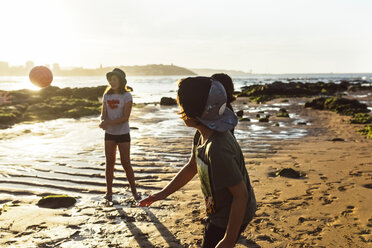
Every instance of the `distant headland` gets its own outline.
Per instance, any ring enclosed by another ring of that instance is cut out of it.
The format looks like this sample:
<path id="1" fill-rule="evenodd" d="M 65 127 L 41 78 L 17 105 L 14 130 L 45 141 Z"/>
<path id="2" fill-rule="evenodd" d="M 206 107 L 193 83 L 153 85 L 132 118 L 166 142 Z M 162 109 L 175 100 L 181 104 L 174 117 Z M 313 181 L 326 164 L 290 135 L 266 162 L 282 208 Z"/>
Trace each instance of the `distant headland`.
<path id="1" fill-rule="evenodd" d="M 44 65 L 52 70 L 55 76 L 100 76 L 104 75 L 109 71 L 116 67 L 123 69 L 128 76 L 155 76 L 186 75 L 184 76 L 200 75 L 209 76 L 215 73 L 226 73 L 232 76 L 243 76 L 252 74 L 252 72 L 248 72 L 233 70 L 211 69 L 190 69 L 178 66 L 172 64 L 168 65 L 160 64 L 136 65 L 130 66 L 107 66 L 103 67 L 101 64 L 98 68 L 85 68 L 81 67 L 67 68 L 63 68 L 57 63 L 50 65 L 51 64 Z M 0 76 L 27 76 L 29 72 L 35 65 L 33 61 L 28 61 L 23 65 L 11 66 L 6 62 L 0 61 Z"/>
<path id="2" fill-rule="evenodd" d="M 105 75 L 108 71 L 112 71 L 116 67 L 120 68 L 124 70 L 128 76 L 142 76 L 149 75 L 153 76 L 162 75 L 196 75 L 196 73 L 188 69 L 170 64 L 172 65 L 154 64 L 145 65 L 123 66 L 109 66 L 105 67 L 101 66 L 97 68 L 85 68 L 81 67 L 69 68 L 61 68 L 59 64 L 47 65 L 52 71 L 55 76 L 100 76 Z M 31 61 L 26 62 L 25 65 L 15 66 L 11 66 L 6 62 L 0 61 L 0 76 L 27 76 L 30 70 L 34 67 L 34 63 Z"/>

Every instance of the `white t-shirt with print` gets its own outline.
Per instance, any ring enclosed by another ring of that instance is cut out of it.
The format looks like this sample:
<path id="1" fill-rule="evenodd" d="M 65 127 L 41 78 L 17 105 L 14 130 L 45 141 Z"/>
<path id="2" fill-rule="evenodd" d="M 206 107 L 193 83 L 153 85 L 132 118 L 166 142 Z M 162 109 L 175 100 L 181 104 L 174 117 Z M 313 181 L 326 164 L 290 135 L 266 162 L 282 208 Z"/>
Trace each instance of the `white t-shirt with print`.
<path id="1" fill-rule="evenodd" d="M 124 108 L 125 104 L 131 101 L 132 101 L 132 95 L 128 92 L 123 93 L 125 94 L 104 94 L 103 101 L 106 107 L 107 111 L 107 116 L 108 120 L 113 120 L 124 117 L 123 116 Z M 126 134 L 130 132 L 129 122 L 119 124 L 115 125 L 111 125 L 107 127 L 106 132 L 107 133 L 114 135 L 119 135 Z"/>

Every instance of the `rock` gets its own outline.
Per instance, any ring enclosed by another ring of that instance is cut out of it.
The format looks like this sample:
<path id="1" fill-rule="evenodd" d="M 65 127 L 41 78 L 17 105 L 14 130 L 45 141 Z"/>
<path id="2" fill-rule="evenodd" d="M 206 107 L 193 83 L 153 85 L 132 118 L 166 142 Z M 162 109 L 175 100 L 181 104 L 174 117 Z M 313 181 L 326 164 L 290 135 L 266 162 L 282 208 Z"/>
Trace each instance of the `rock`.
<path id="1" fill-rule="evenodd" d="M 99 108 L 91 107 L 87 107 L 81 106 L 83 107 L 78 107 L 67 111 L 66 113 L 66 117 L 71 118 L 79 118 L 85 116 L 99 115 L 100 114 L 100 110 Z"/>
<path id="2" fill-rule="evenodd" d="M 357 100 L 353 99 L 348 99 L 340 97 L 321 97 L 319 98 L 314 99 L 310 102 L 305 103 L 304 107 L 306 108 L 309 107 L 314 109 L 325 110 L 330 110 L 340 114 L 347 115 L 353 115 L 359 113 L 367 113 L 371 111 L 368 109 L 366 104 L 361 103 Z"/>
<path id="3" fill-rule="evenodd" d="M 257 113 L 256 116 L 258 118 L 260 118 L 260 114 Z"/>
<path id="4" fill-rule="evenodd" d="M 368 183 L 370 184 L 364 184 L 363 187 L 370 189 L 372 189 L 372 183 Z"/>
<path id="5" fill-rule="evenodd" d="M 310 102 L 306 102 L 304 105 L 305 108 L 310 108 L 322 110 L 324 109 L 324 103 L 327 98 L 323 97 L 319 97 L 321 98 L 316 98 L 314 99 Z"/>
<path id="6" fill-rule="evenodd" d="M 0 123 L 3 125 L 8 124 L 12 124 L 14 123 L 17 116 L 16 114 L 12 113 L 0 112 Z"/>
<path id="7" fill-rule="evenodd" d="M 71 88 L 67 87 L 62 89 L 54 86 L 49 86 L 51 87 L 44 88 L 40 90 L 40 96 L 43 98 L 48 98 L 56 96 L 61 96 L 67 98 L 76 98 L 92 100 L 96 100 L 101 97 L 102 97 L 107 87 L 107 86 L 88 87 L 78 88 Z"/>
<path id="8" fill-rule="evenodd" d="M 276 176 L 278 176 L 290 178 L 300 178 L 305 176 L 305 174 L 296 170 L 295 170 L 291 168 L 284 168 L 280 170 L 275 173 Z"/>
<path id="9" fill-rule="evenodd" d="M 160 103 L 160 105 L 164 105 L 168 106 L 177 105 L 177 101 L 175 99 L 168 97 L 162 97 Z"/>
<path id="10" fill-rule="evenodd" d="M 88 87 L 80 88 L 61 88 L 53 86 L 49 86 L 38 91 L 23 90 L 11 91 L 12 101 L 11 106 L 0 106 L 0 124 L 10 126 L 16 123 L 27 121 L 31 121 L 50 120 L 60 118 L 79 118 L 85 116 L 100 115 L 102 102 L 100 101 L 107 86 Z"/>
<path id="11" fill-rule="evenodd" d="M 303 217 L 299 217 L 298 220 L 299 223 L 302 223 L 307 220 Z"/>
<path id="12" fill-rule="evenodd" d="M 101 106 L 101 102 L 84 99 L 75 99 L 67 98 L 60 96 L 56 96 L 45 100 L 45 102 L 31 105 L 28 109 L 24 116 L 24 120 L 48 120 L 60 118 L 79 118 L 85 116 L 96 115 L 100 115 Z"/>
<path id="13" fill-rule="evenodd" d="M 372 124 L 369 124 L 365 125 L 362 129 L 358 130 L 358 132 L 370 139 L 372 139 Z"/>
<path id="14" fill-rule="evenodd" d="M 258 96 L 250 99 L 256 102 L 257 103 L 264 103 L 274 99 L 276 98 L 273 96 L 263 95 L 259 95 L 261 96 Z"/>
<path id="15" fill-rule="evenodd" d="M 275 116 L 280 117 L 284 117 L 288 118 L 289 116 L 289 114 L 284 112 L 280 112 Z"/>
<path id="16" fill-rule="evenodd" d="M 259 118 L 258 121 L 261 122 L 269 122 L 269 119 L 266 117 L 261 117 L 263 118 Z"/>
<path id="17" fill-rule="evenodd" d="M 362 81 L 356 84 L 353 84 L 349 86 L 348 85 L 347 91 L 353 92 L 365 90 L 366 91 L 370 91 L 372 90 L 372 86 L 371 83 L 364 81 L 364 82 Z M 364 84 L 366 85 L 363 85 Z"/>
<path id="18" fill-rule="evenodd" d="M 239 117 L 239 122 L 250 122 L 250 119 L 246 117 L 243 118 L 242 116 L 240 119 Z"/>
<path id="19" fill-rule="evenodd" d="M 39 207 L 56 209 L 57 208 L 67 208 L 72 206 L 76 203 L 76 199 L 67 195 L 48 195 L 39 200 L 37 204 Z"/>
<path id="20" fill-rule="evenodd" d="M 274 125 L 272 126 L 278 127 L 281 125 L 278 123 L 274 123 Z"/>
<path id="21" fill-rule="evenodd" d="M 356 113 L 356 115 L 355 113 L 350 121 L 350 123 L 355 124 L 371 124 L 372 122 L 372 116 L 369 115 L 365 113 Z"/>
<path id="22" fill-rule="evenodd" d="M 245 92 L 239 92 L 235 95 L 238 97 L 248 97 L 249 95 Z"/>
<path id="23" fill-rule="evenodd" d="M 240 110 L 236 112 L 236 115 L 239 117 L 243 117 L 244 111 L 242 110 Z"/>
<path id="24" fill-rule="evenodd" d="M 282 108 L 280 108 L 279 111 L 279 113 L 275 116 L 280 117 L 289 117 L 289 115 L 286 109 Z"/>
<path id="25" fill-rule="evenodd" d="M 297 125 L 307 125 L 307 123 L 305 122 L 297 122 Z"/>
<path id="26" fill-rule="evenodd" d="M 259 103 L 268 101 L 276 98 L 291 97 L 301 97 L 316 96 L 320 94 L 335 95 L 347 91 L 350 87 L 354 88 L 358 90 L 370 90 L 372 87 L 370 86 L 364 86 L 362 82 L 351 82 L 344 80 L 337 84 L 333 82 L 325 83 L 321 81 L 314 83 L 306 83 L 289 80 L 289 83 L 278 81 L 272 82 L 274 83 L 264 85 L 260 84 L 247 86 L 242 87 L 242 91 L 236 95 L 239 97 L 243 96 L 251 98 L 250 99 Z"/>
<path id="27" fill-rule="evenodd" d="M 338 142 L 342 142 L 346 141 L 342 138 L 334 138 L 329 141 Z"/>

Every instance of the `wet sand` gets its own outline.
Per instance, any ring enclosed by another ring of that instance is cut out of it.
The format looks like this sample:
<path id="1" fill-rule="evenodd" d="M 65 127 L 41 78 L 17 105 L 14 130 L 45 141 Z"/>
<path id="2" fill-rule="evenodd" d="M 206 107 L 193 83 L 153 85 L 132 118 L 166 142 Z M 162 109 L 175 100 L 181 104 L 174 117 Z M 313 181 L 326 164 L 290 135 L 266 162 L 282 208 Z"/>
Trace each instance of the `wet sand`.
<path id="1" fill-rule="evenodd" d="M 278 99 L 262 105 L 244 104 L 248 99 L 241 98 L 235 104 L 235 110 L 245 109 L 252 122 L 240 122 L 236 129 L 236 135 L 243 151 L 258 203 L 257 216 L 247 228 L 236 247 L 370 247 L 372 243 L 371 227 L 372 223 L 371 210 L 372 142 L 356 132 L 361 126 L 348 124 L 349 118 L 332 112 L 303 109 L 302 105 L 308 98 L 289 99 L 287 104 Z M 8 150 L 0 150 L 2 162 L 0 173 L 0 203 L 8 205 L 0 216 L 0 246 L 21 247 L 197 247 L 201 244 L 203 224 L 205 220 L 205 210 L 197 176 L 182 189 L 164 201 L 155 203 L 149 208 L 139 208 L 130 196 L 128 185 L 120 164 L 116 166 L 114 185 L 114 204 L 106 207 L 102 198 L 105 190 L 103 146 L 101 140 L 89 141 L 87 146 L 80 149 L 77 142 L 70 138 L 73 151 L 67 150 L 43 156 L 8 158 L 3 154 Z M 144 196 L 164 187 L 187 160 L 190 153 L 193 130 L 184 127 L 181 121 L 176 119 L 177 108 L 168 107 L 148 106 L 133 110 L 132 126 L 139 129 L 132 129 L 132 162 L 136 175 L 139 192 Z M 68 209 L 50 209 L 40 208 L 35 205 L 40 196 L 52 193 L 65 193 L 77 197 L 77 205 Z M 306 173 L 305 178 L 297 179 L 270 176 L 274 172 L 286 166 Z M 31 134 L 23 131 L 28 127 L 21 127 L 18 135 L 3 133 L 10 145 L 16 146 L 16 140 L 27 135 L 35 134 L 32 128 Z M 283 106 L 290 112 L 290 118 L 279 118 L 274 115 Z M 257 112 L 262 116 L 271 114 L 269 123 L 257 123 Z M 93 128 L 95 124 L 92 120 L 84 119 L 79 123 Z M 50 137 L 43 141 L 48 147 L 48 141 L 57 137 Z M 330 141 L 340 137 L 345 141 Z M 280 127 L 273 126 L 276 121 Z M 297 125 L 305 121 L 306 125 Z M 45 132 L 38 135 L 42 138 Z M 83 133 L 88 136 L 93 134 Z"/>

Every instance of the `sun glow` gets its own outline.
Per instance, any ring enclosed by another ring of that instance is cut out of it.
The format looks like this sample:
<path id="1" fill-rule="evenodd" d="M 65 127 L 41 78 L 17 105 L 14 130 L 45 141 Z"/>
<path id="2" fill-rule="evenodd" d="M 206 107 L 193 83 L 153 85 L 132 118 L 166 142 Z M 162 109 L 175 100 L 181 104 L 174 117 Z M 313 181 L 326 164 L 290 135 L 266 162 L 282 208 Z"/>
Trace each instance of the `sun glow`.
<path id="1" fill-rule="evenodd" d="M 13 65 L 23 64 L 28 60 L 34 61 L 36 65 L 59 63 L 63 67 L 84 67 L 95 68 L 104 65 L 120 65 L 173 64 L 189 68 L 210 68 L 233 69 L 247 71 L 251 69 L 255 73 L 292 73 L 367 72 L 371 70 L 372 41 L 371 22 L 369 17 L 372 1 L 365 0 L 343 1 L 323 0 L 306 1 L 284 0 L 251 0 L 217 1 L 207 0 L 176 1 L 166 0 L 160 1 L 98 0 L 0 0 L 0 61 L 5 61 Z"/>
<path id="2" fill-rule="evenodd" d="M 30 81 L 27 76 L 27 80 L 26 78 L 19 87 L 22 89 L 27 89 L 35 91 L 39 91 L 41 88 L 37 86 L 30 82 Z"/>
<path id="3" fill-rule="evenodd" d="M 68 53 L 68 45 L 73 38 L 63 35 L 67 30 L 71 30 L 73 26 L 71 22 L 65 18 L 64 5 L 59 1 L 43 1 L 39 0 L 33 1 L 23 1 L 16 0 L 12 1 L 5 1 L 0 3 L 0 27 L 2 31 L 2 36 L 0 42 L 0 46 L 9 48 L 4 50 L 0 56 L 11 64 L 23 64 L 26 58 L 33 60 L 36 65 L 41 64 L 50 64 L 58 61 L 64 54 Z"/>

